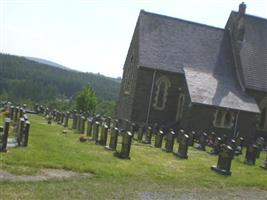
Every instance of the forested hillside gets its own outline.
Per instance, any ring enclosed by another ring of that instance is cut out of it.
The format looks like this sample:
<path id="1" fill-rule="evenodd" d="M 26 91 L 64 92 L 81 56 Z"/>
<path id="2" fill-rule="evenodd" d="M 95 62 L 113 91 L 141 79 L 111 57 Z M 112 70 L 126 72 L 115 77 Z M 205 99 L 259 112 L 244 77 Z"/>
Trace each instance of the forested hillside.
<path id="1" fill-rule="evenodd" d="M 26 59 L 21 57 L 3 54 L 0 54 L 0 96 L 8 96 L 9 99 L 28 99 L 34 102 L 38 102 L 46 100 L 52 100 L 58 98 L 62 98 L 71 99 L 81 88 L 87 84 L 90 84 L 99 99 L 107 101 L 112 101 L 117 100 L 119 91 L 120 81 L 115 79 L 96 74 L 70 71 L 50 66 Z"/>

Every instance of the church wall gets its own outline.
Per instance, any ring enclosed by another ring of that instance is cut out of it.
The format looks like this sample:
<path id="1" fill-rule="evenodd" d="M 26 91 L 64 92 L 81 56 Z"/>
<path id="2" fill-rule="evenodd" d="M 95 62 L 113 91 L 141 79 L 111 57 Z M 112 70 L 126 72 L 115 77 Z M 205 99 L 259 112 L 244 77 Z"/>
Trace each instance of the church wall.
<path id="1" fill-rule="evenodd" d="M 234 125 L 230 128 L 224 128 L 216 127 L 214 126 L 215 114 L 218 109 L 217 107 L 201 105 L 202 104 L 193 104 L 191 108 L 190 116 L 186 119 L 188 122 L 186 127 L 185 128 L 186 132 L 192 131 L 199 132 L 203 132 L 201 131 L 208 133 L 215 132 L 217 136 L 221 136 L 225 134 L 229 136 L 230 137 L 234 136 L 235 123 L 234 119 Z M 240 131 L 239 132 L 239 136 L 240 136 L 244 137 L 247 141 L 250 140 L 255 137 L 255 129 L 253 125 L 255 122 L 255 114 L 241 111 L 238 117 L 238 121 L 236 130 Z M 236 120 L 236 118 L 238 111 L 233 110 L 229 110 L 234 114 L 235 118 Z M 224 109 L 226 110 L 224 111 L 230 111 L 228 110 Z"/>

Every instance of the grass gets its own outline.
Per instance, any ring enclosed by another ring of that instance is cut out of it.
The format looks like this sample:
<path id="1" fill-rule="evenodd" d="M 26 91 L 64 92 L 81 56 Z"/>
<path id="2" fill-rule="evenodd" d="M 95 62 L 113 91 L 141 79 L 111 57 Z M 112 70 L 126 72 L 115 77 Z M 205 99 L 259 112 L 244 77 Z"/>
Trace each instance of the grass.
<path id="1" fill-rule="evenodd" d="M 217 174 L 209 169 L 211 166 L 217 163 L 217 156 L 210 156 L 206 152 L 202 152 L 190 147 L 188 160 L 179 159 L 170 154 L 143 144 L 133 142 L 130 160 L 122 160 L 112 156 L 112 152 L 104 150 L 102 146 L 90 142 L 82 143 L 78 142 L 79 134 L 69 129 L 67 134 L 62 134 L 63 127 L 55 124 L 49 125 L 46 122 L 41 116 L 30 115 L 31 127 L 30 131 L 29 146 L 25 148 L 22 147 L 9 149 L 8 153 L 0 153 L 0 168 L 15 174 L 22 175 L 31 175 L 36 174 L 41 168 L 50 168 L 65 169 L 80 172 L 89 172 L 95 175 L 92 177 L 87 177 L 73 178 L 62 181 L 52 180 L 41 182 L 0 182 L 0 198 L 7 199 L 132 199 L 140 199 L 140 195 L 146 195 L 157 191 L 159 195 L 172 193 L 179 195 L 186 192 L 194 194 L 195 193 L 207 197 L 226 189 L 230 191 L 237 191 L 241 188 L 244 192 L 247 188 L 254 188 L 252 190 L 267 191 L 267 173 L 259 167 L 263 162 L 266 155 L 262 153 L 255 166 L 248 166 L 243 163 L 245 157 L 242 156 L 235 158 L 232 163 L 232 176 L 228 177 Z M 162 196 L 162 198 L 169 198 L 169 196 Z M 177 150 L 177 144 L 174 149 Z"/>

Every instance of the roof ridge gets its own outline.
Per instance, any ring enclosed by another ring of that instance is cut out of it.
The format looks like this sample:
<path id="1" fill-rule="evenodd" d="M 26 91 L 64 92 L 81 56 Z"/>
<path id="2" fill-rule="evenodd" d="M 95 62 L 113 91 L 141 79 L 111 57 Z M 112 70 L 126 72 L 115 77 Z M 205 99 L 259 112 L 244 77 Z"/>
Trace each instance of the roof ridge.
<path id="1" fill-rule="evenodd" d="M 250 14 L 245 14 L 245 17 L 249 17 L 256 18 L 260 20 L 263 20 L 267 22 L 267 18 L 265 18 L 258 16 Z M 231 11 L 232 13 L 237 14 L 239 13 L 236 11 Z"/>
<path id="2" fill-rule="evenodd" d="M 142 9 L 140 11 L 140 15 L 143 14 L 152 15 L 163 18 L 175 20 L 186 23 L 190 23 L 191 24 L 205 27 L 213 29 L 215 29 L 223 31 L 226 29 L 218 27 L 217 27 L 201 23 L 190 21 L 183 19 L 178 18 L 165 15 L 151 12 L 146 11 Z"/>

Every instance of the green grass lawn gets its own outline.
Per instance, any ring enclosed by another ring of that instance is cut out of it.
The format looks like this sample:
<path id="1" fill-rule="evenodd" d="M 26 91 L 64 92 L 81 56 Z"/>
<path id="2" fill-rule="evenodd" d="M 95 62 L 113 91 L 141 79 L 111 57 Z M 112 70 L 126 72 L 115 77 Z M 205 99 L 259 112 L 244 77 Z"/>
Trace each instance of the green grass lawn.
<path id="1" fill-rule="evenodd" d="M 67 134 L 62 134 L 63 127 L 55 124 L 49 125 L 46 122 L 41 116 L 30 115 L 31 127 L 28 147 L 10 148 L 7 153 L 0 153 L 0 168 L 12 173 L 20 175 L 29 175 L 36 174 L 41 168 L 49 168 L 64 169 L 79 172 L 89 172 L 95 175 L 92 177 L 86 177 L 72 178 L 64 180 L 53 180 L 38 182 L 0 182 L 0 199 L 140 199 L 151 193 L 159 195 L 159 199 L 171 199 L 170 194 L 177 196 L 187 193 L 194 196 L 198 199 L 211 197 L 224 191 L 230 191 L 235 192 L 240 190 L 245 191 L 248 189 L 258 191 L 267 191 L 267 172 L 259 167 L 262 163 L 267 154 L 262 153 L 255 166 L 248 166 L 243 164 L 244 156 L 240 156 L 235 158 L 232 163 L 232 176 L 228 177 L 217 174 L 210 169 L 211 166 L 217 163 L 217 156 L 211 156 L 204 152 L 202 152 L 190 147 L 188 160 L 179 159 L 170 154 L 143 144 L 133 142 L 130 160 L 122 160 L 112 156 L 112 152 L 104 150 L 104 148 L 91 142 L 82 143 L 78 142 L 79 134 L 69 130 Z"/>

